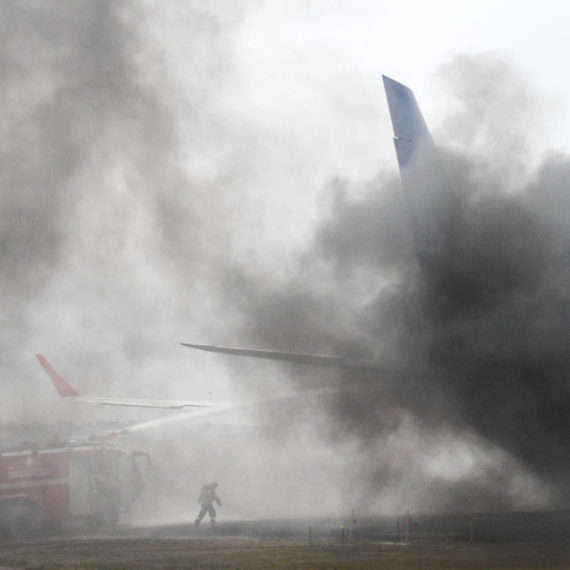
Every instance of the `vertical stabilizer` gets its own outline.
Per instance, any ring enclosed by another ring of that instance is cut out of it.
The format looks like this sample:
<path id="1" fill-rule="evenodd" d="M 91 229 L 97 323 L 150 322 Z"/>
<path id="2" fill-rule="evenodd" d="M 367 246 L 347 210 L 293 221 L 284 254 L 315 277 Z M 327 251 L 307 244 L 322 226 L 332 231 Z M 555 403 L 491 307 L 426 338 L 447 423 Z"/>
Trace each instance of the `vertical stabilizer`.
<path id="1" fill-rule="evenodd" d="M 42 366 L 49 376 L 61 396 L 65 398 L 73 398 L 80 395 L 55 369 L 42 354 L 35 354 Z"/>
<path id="2" fill-rule="evenodd" d="M 458 231 L 462 223 L 462 216 L 460 207 L 431 136 L 413 93 L 409 88 L 383 75 L 384 84 L 395 137 L 394 141 L 404 190 L 408 204 L 419 263 L 423 274 L 431 277 L 436 273 L 440 273 L 442 261 L 448 256 L 458 237 Z"/>

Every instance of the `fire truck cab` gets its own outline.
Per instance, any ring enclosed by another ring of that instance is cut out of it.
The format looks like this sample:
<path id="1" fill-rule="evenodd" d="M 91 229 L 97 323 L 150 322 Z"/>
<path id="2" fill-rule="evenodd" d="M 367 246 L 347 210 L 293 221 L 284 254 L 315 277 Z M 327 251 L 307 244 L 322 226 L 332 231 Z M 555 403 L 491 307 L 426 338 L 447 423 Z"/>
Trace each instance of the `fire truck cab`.
<path id="1" fill-rule="evenodd" d="M 126 510 L 140 495 L 143 490 L 146 477 L 150 469 L 150 457 L 144 452 L 128 453 L 104 442 L 55 442 L 42 448 L 35 446 L 26 446 L 0 451 L 0 532 L 5 535 L 24 533 L 29 529 L 43 525 L 60 525 L 71 519 L 81 519 L 103 527 L 114 527 L 119 519 L 121 508 Z"/>

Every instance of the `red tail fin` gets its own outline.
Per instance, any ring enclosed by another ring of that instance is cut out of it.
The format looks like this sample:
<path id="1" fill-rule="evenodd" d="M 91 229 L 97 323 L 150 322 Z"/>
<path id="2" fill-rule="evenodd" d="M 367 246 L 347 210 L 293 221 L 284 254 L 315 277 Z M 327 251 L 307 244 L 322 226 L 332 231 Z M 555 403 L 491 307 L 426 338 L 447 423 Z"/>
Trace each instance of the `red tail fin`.
<path id="1" fill-rule="evenodd" d="M 35 354 L 44 369 L 50 377 L 53 383 L 62 397 L 72 397 L 81 395 L 54 369 L 54 368 L 42 354 Z"/>

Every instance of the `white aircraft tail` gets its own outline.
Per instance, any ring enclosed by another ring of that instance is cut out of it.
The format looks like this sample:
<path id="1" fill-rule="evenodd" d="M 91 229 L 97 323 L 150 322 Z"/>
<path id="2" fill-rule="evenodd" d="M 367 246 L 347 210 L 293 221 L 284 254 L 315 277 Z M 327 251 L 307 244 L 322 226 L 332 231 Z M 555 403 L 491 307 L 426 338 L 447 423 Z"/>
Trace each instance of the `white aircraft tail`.
<path id="1" fill-rule="evenodd" d="M 409 88 L 383 75 L 385 89 L 394 132 L 394 140 L 403 187 L 408 204 L 419 264 L 424 276 L 431 279 L 436 274 L 443 270 L 442 260 L 447 259 L 459 240 L 463 226 L 463 218 L 458 199 L 454 192 L 440 157 L 413 93 Z"/>

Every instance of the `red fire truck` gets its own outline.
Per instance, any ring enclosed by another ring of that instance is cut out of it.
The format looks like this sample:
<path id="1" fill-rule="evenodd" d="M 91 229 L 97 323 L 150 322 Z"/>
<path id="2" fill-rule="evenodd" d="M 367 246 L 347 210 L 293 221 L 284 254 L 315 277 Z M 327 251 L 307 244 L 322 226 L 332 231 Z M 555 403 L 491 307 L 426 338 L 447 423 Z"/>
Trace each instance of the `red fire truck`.
<path id="1" fill-rule="evenodd" d="M 22 534 L 35 527 L 61 524 L 67 521 L 80 519 L 104 527 L 113 527 L 119 519 L 121 508 L 127 509 L 140 495 L 144 487 L 144 482 L 150 468 L 150 457 L 144 452 L 128 453 L 102 441 L 86 441 L 82 442 L 54 442 L 43 447 L 23 445 L 0 452 L 0 531 L 5 535 Z"/>

